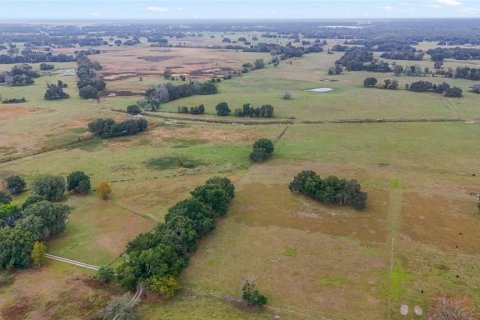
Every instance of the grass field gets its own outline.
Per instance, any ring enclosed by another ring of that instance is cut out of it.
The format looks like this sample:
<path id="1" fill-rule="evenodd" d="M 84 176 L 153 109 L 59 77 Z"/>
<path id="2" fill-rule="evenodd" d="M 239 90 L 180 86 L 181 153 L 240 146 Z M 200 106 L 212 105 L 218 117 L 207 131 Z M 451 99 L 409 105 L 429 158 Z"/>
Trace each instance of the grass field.
<path id="1" fill-rule="evenodd" d="M 480 217 L 476 206 L 480 171 L 480 152 L 475 148 L 480 132 L 476 119 L 480 117 L 479 96 L 467 91 L 474 82 L 458 79 L 447 79 L 448 83 L 464 88 L 464 98 L 449 99 L 437 94 L 362 88 L 364 77 L 393 78 L 392 74 L 347 72 L 339 76 L 327 76 L 327 70 L 341 55 L 322 53 L 282 62 L 278 67 L 271 66 L 220 83 L 218 95 L 189 97 L 161 105 L 161 111 L 176 111 L 177 106 L 205 104 L 209 119 L 215 119 L 214 108 L 218 102 L 227 101 L 233 109 L 248 102 L 256 105 L 273 104 L 277 118 L 294 118 L 290 124 L 240 125 L 167 120 L 149 116 L 150 128 L 143 134 L 117 139 L 77 141 L 88 137 L 85 128 L 89 120 L 99 117 L 127 118 L 127 114 L 111 111 L 124 108 L 142 96 L 101 98 L 99 102 L 78 99 L 74 77 L 42 76 L 34 86 L 19 88 L 0 87 L 2 97 L 24 96 L 30 101 L 19 105 L 0 105 L 0 148 L 0 177 L 21 173 L 29 183 L 41 174 L 66 174 L 81 169 L 90 175 L 93 184 L 107 179 L 114 189 L 111 200 L 103 201 L 91 196 L 66 196 L 65 202 L 73 208 L 65 233 L 47 242 L 50 253 L 96 265 L 112 263 L 137 234 L 150 230 L 163 219 L 166 210 L 211 176 L 226 175 L 236 184 L 236 194 L 227 216 L 221 219 L 212 235 L 203 240 L 180 279 L 183 288 L 176 298 L 166 301 L 150 296 L 136 308 L 145 319 L 272 319 L 275 314 L 284 319 L 421 319 L 426 317 L 401 317 L 399 305 L 420 306 L 426 312 L 433 296 L 440 292 L 451 294 L 468 294 L 480 307 L 480 245 L 477 239 Z M 83 313 L 93 318 L 111 296 L 122 294 L 116 286 L 103 287 L 90 280 L 91 273 L 51 262 L 45 268 L 0 275 L 0 311 L 5 313 L 19 307 L 17 301 L 25 301 L 24 319 L 81 319 Z M 300 170 L 314 169 L 323 177 L 333 175 L 358 180 L 368 194 L 367 209 L 360 213 L 348 207 L 327 206 L 290 192 L 287 185 Z M 104 64 L 104 72 L 161 72 L 165 67 L 192 60 L 191 68 L 197 68 L 205 58 L 195 60 L 194 49 L 176 48 L 158 55 L 176 54 L 175 58 L 147 63 L 137 55 L 157 54 L 146 48 L 114 49 L 118 62 L 106 53 L 95 57 Z M 269 298 L 269 307 L 260 312 L 245 309 L 235 302 L 240 294 L 242 282 L 246 277 L 255 277 L 259 287 Z M 106 81 L 109 89 L 140 92 L 165 80 L 158 74 L 152 74 L 139 81 L 138 76 Z M 276 141 L 273 160 L 254 166 L 247 160 L 252 143 L 262 137 Z M 457 122 L 307 124 L 302 122 L 350 119 L 400 119 L 461 119 Z M 68 83 L 69 100 L 53 102 L 42 100 L 46 82 L 55 82 L 58 78 Z M 254 55 L 221 51 L 213 58 L 228 64 L 254 60 Z M 400 87 L 423 78 L 399 77 Z M 331 87 L 333 91 L 326 93 L 305 92 L 316 87 Z M 292 100 L 282 100 L 284 91 L 292 92 Z M 204 43 L 216 43 L 217 38 L 203 38 Z M 14 200 L 19 203 L 26 198 L 24 194 Z M 39 288 L 33 292 L 26 290 L 33 285 Z M 404 65 L 416 63 L 406 61 L 396 62 Z M 445 66 L 462 64 L 448 61 Z M 428 78 L 436 83 L 444 80 Z"/>

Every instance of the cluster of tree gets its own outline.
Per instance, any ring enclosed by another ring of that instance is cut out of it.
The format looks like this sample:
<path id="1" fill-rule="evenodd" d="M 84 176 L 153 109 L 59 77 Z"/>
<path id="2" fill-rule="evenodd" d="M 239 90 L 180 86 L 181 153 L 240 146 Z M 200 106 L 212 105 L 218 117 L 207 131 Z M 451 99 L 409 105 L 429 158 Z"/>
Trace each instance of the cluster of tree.
<path id="1" fill-rule="evenodd" d="M 49 70 L 53 70 L 54 69 L 54 65 L 53 64 L 41 63 L 40 66 L 40 70 L 45 71 Z"/>
<path id="2" fill-rule="evenodd" d="M 250 63 L 250 62 L 242 64 L 242 73 L 247 73 L 254 70 L 261 69 L 265 68 L 265 63 L 263 59 L 256 59 L 254 63 Z"/>
<path id="3" fill-rule="evenodd" d="M 411 48 L 414 50 L 396 51 L 385 52 L 381 54 L 380 58 L 399 60 L 414 60 L 419 61 L 423 60 L 424 54 L 422 51 L 416 52 L 414 48 Z"/>
<path id="4" fill-rule="evenodd" d="M 53 62 L 70 62 L 75 61 L 75 57 L 71 55 L 62 54 L 56 55 L 50 52 L 44 53 L 46 52 L 35 52 L 31 51 L 25 52 L 25 51 L 20 55 L 12 55 L 0 54 L 0 64 L 28 63 Z"/>
<path id="5" fill-rule="evenodd" d="M 131 115 L 137 115 L 141 113 L 142 112 L 140 107 L 136 104 L 132 105 L 127 106 L 127 113 Z"/>
<path id="6" fill-rule="evenodd" d="M 463 89 L 456 87 L 452 87 L 447 83 L 444 82 L 440 84 L 434 84 L 430 82 L 426 81 L 417 81 L 406 85 L 406 89 L 411 91 L 418 92 L 425 92 L 430 91 L 441 94 L 447 97 L 462 97 L 463 93 Z"/>
<path id="7" fill-rule="evenodd" d="M 336 44 L 338 45 L 334 45 L 331 49 L 332 52 L 346 52 L 349 48 L 349 46 L 343 45 Z"/>
<path id="8" fill-rule="evenodd" d="M 20 65 L 16 65 L 12 67 L 11 71 L 3 72 L 5 73 L 0 73 L 0 83 L 4 83 L 11 86 L 25 86 L 34 84 L 34 78 L 38 78 L 40 76 L 38 72 L 32 70 L 31 66 L 27 64 L 22 64 Z"/>
<path id="9" fill-rule="evenodd" d="M 433 61 L 441 61 L 448 58 L 459 60 L 476 60 L 480 59 L 480 49 L 474 48 L 463 48 L 459 47 L 451 48 L 442 48 L 438 47 L 440 48 L 431 49 L 426 52 L 431 56 Z"/>
<path id="10" fill-rule="evenodd" d="M 407 76 L 424 76 L 427 74 L 431 73 L 429 68 L 425 66 L 424 70 L 420 65 L 413 65 L 404 67 L 400 65 L 395 65 L 393 69 L 394 75 L 399 76 L 403 74 Z"/>
<path id="11" fill-rule="evenodd" d="M 251 161 L 256 162 L 263 162 L 271 158 L 273 154 L 274 148 L 273 142 L 271 140 L 262 138 L 256 141 L 253 146 L 249 157 Z"/>
<path id="12" fill-rule="evenodd" d="M 374 60 L 373 53 L 367 49 L 362 47 L 350 47 L 340 59 L 335 62 L 335 65 L 340 65 L 344 67 L 349 71 L 359 71 L 365 69 L 364 65 L 368 62 L 372 62 Z"/>
<path id="13" fill-rule="evenodd" d="M 248 52 L 267 52 L 279 57 L 282 61 L 283 60 L 294 57 L 301 57 L 305 54 L 316 52 L 322 52 L 323 50 L 322 44 L 316 43 L 308 47 L 296 47 L 290 44 L 283 46 L 279 44 L 273 43 L 264 43 L 262 42 L 243 49 L 243 51 Z"/>
<path id="14" fill-rule="evenodd" d="M 331 176 L 323 179 L 313 171 L 301 171 L 288 186 L 291 192 L 302 194 L 324 203 L 344 205 L 351 205 L 358 210 L 364 209 L 366 205 L 367 193 L 361 191 L 361 185 L 355 180 L 348 181 L 344 179 L 340 179 L 335 176 Z"/>
<path id="15" fill-rule="evenodd" d="M 365 79 L 363 84 L 365 88 L 366 87 L 376 87 L 382 89 L 396 90 L 399 86 L 399 82 L 397 80 L 393 80 L 389 79 L 384 80 L 384 84 L 377 87 L 378 80 L 374 77 L 369 77 Z"/>
<path id="16" fill-rule="evenodd" d="M 176 279 L 188 263 L 189 255 L 197 248 L 197 244 L 200 239 L 210 233 L 215 227 L 215 218 L 226 214 L 228 205 L 234 196 L 234 187 L 228 178 L 215 177 L 206 181 L 204 185 L 197 187 L 191 194 L 191 198 L 179 202 L 169 209 L 165 217 L 165 222 L 160 224 L 151 232 L 140 235 L 128 244 L 121 264 L 116 270 L 118 282 L 127 289 L 133 289 L 138 283 L 142 282 L 146 284 L 150 290 L 166 296 L 172 296 L 179 286 Z"/>
<path id="17" fill-rule="evenodd" d="M 219 92 L 215 84 L 211 82 L 205 82 L 191 81 L 190 83 L 186 84 L 175 85 L 171 83 L 162 84 L 154 88 L 151 88 L 146 91 L 145 96 L 146 102 L 151 105 L 153 110 L 157 109 L 161 103 L 163 103 L 185 97 L 196 95 L 206 95 L 215 94 Z"/>
<path id="18" fill-rule="evenodd" d="M 4 104 L 8 104 L 25 103 L 27 101 L 25 97 L 21 97 L 23 98 L 7 98 L 3 99 L 2 103 Z"/>
<path id="19" fill-rule="evenodd" d="M 79 89 L 79 94 L 81 98 L 86 99 L 97 99 L 99 95 L 106 87 L 106 83 L 96 75 L 96 71 L 101 70 L 101 65 L 97 62 L 92 62 L 88 57 L 88 53 L 84 52 L 77 53 L 77 76 L 80 80 L 77 82 L 77 86 Z"/>
<path id="20" fill-rule="evenodd" d="M 45 176 L 35 180 L 32 185 L 33 194 L 27 198 L 22 207 L 10 203 L 11 197 L 5 199 L 5 195 L 0 195 L 1 202 L 0 209 L 0 269 L 27 268 L 32 262 L 39 266 L 44 258 L 45 246 L 39 242 L 45 240 L 50 237 L 64 232 L 70 208 L 63 204 L 52 202 L 60 199 L 65 189 L 65 181 L 63 177 Z M 18 176 L 13 176 L 6 179 L 8 189 L 13 195 L 23 191 L 26 185 L 24 180 Z"/>
<path id="21" fill-rule="evenodd" d="M 274 110 L 273 106 L 269 105 L 269 104 L 258 107 L 252 106 L 248 103 L 244 104 L 242 108 L 238 108 L 234 110 L 234 114 L 235 116 L 244 117 L 260 117 L 269 118 L 273 117 L 274 111 Z"/>
<path id="22" fill-rule="evenodd" d="M 199 104 L 201 105 L 191 107 L 183 106 L 179 106 L 178 109 L 178 113 L 187 113 L 197 115 L 204 114 L 205 110 L 205 108 L 203 104 Z"/>
<path id="23" fill-rule="evenodd" d="M 128 119 L 121 122 L 117 122 L 110 118 L 99 118 L 93 121 L 88 124 L 88 129 L 89 131 L 103 139 L 122 136 L 133 135 L 142 132 L 148 128 L 148 123 L 146 119 L 141 117 L 134 119 Z"/>
<path id="24" fill-rule="evenodd" d="M 364 65 L 364 70 L 372 72 L 390 72 L 392 71 L 389 63 L 386 62 L 381 60 L 376 59 L 371 62 Z"/>
<path id="25" fill-rule="evenodd" d="M 455 74 L 453 75 L 455 78 L 459 78 L 471 80 L 478 81 L 480 80 L 480 68 L 461 67 L 457 67 Z"/>
<path id="26" fill-rule="evenodd" d="M 70 96 L 62 90 L 68 86 L 60 80 L 58 80 L 57 84 L 47 84 L 47 89 L 43 97 L 47 100 L 52 100 L 65 99 L 70 97 Z"/>

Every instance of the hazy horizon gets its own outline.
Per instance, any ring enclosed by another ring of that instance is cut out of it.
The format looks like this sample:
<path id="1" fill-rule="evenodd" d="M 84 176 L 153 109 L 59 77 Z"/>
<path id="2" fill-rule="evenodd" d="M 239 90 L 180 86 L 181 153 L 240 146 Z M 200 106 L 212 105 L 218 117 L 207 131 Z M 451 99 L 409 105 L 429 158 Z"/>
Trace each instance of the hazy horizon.
<path id="1" fill-rule="evenodd" d="M 290 19 L 294 20 L 311 19 L 337 20 L 346 19 L 419 19 L 480 18 L 480 2 L 471 0 L 406 0 L 398 2 L 392 1 L 370 0 L 365 1 L 355 0 L 305 0 L 293 2 L 284 0 L 277 1 L 269 0 L 229 0 L 225 1 L 215 0 L 198 1 L 194 0 L 161 1 L 157 0 L 118 1 L 108 0 L 62 0 L 44 0 L 40 1 L 26 0 L 0 0 L 2 7 L 0 18 L 6 22 L 31 20 L 42 21 L 66 21 L 139 20 L 144 21 L 181 20 L 283 20 Z"/>

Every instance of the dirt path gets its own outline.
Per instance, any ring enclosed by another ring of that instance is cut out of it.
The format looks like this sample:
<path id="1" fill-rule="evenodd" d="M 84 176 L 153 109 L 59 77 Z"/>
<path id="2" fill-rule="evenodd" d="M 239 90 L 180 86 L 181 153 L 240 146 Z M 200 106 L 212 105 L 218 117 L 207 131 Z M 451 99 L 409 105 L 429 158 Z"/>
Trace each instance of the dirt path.
<path id="1" fill-rule="evenodd" d="M 394 267 L 395 243 L 398 233 L 400 226 L 401 215 L 402 199 L 402 189 L 399 187 L 395 187 L 390 190 L 389 199 L 389 203 L 387 215 L 387 241 L 388 247 L 387 251 L 389 270 L 389 275 L 388 292 L 390 293 L 392 288 L 393 282 L 393 276 L 392 276 Z M 391 295 L 389 293 L 387 303 L 387 319 L 391 319 L 392 299 Z"/>
<path id="2" fill-rule="evenodd" d="M 49 254 L 46 254 L 46 257 L 50 259 L 66 263 L 80 267 L 85 268 L 92 270 L 98 271 L 99 269 L 99 267 L 94 265 L 92 265 L 77 261 L 62 257 Z"/>

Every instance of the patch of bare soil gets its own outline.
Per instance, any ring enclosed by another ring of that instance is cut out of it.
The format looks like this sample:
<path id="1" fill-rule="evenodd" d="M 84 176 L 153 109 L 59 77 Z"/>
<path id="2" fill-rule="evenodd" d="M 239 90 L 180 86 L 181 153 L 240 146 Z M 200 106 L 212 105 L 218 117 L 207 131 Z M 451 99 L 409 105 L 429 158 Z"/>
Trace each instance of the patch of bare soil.
<path id="1" fill-rule="evenodd" d="M 34 108 L 22 107 L 14 105 L 8 104 L 4 104 L 6 105 L 0 105 L 0 121 L 9 119 L 24 115 L 25 115 L 36 113 L 49 112 L 52 111 L 46 108 L 37 108 L 39 107 Z"/>
<path id="2" fill-rule="evenodd" d="M 151 62 L 158 62 L 168 60 L 175 58 L 175 56 L 140 56 L 136 58 L 139 59 Z"/>
<path id="3" fill-rule="evenodd" d="M 235 132 L 218 129 L 211 126 L 197 126 L 195 127 L 191 127 L 170 129 L 163 127 L 159 127 L 153 130 L 148 130 L 147 135 L 153 138 L 163 138 L 188 139 L 201 140 L 211 142 L 217 142 L 221 143 L 229 141 L 250 141 L 254 139 L 256 135 L 254 132 L 248 131 L 239 131 Z"/>

